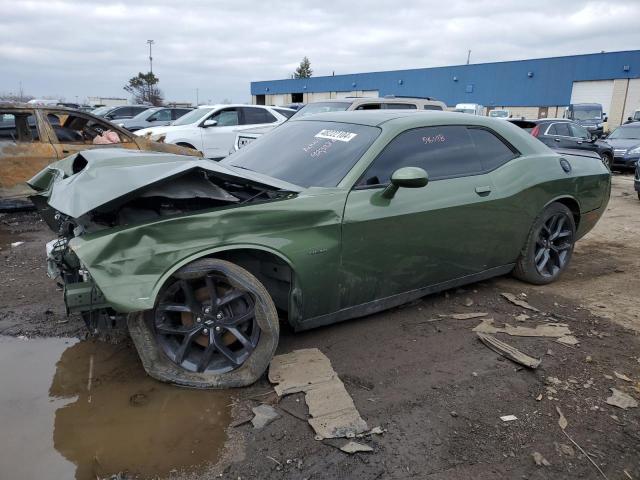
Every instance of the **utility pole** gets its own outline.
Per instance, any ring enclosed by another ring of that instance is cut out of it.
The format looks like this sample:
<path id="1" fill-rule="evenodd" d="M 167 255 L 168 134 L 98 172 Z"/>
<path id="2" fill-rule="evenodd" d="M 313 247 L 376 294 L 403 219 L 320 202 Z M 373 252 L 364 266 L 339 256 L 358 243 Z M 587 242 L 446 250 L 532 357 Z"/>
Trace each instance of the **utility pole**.
<path id="1" fill-rule="evenodd" d="M 468 55 L 466 64 L 469 65 L 470 61 L 471 49 L 468 50 Z"/>
<path id="2" fill-rule="evenodd" d="M 196 88 L 196 108 L 199 104 L 199 90 L 200 89 Z"/>
<path id="3" fill-rule="evenodd" d="M 19 84 L 19 88 L 20 102 L 23 102 L 23 92 L 22 81 L 20 81 Z"/>
<path id="4" fill-rule="evenodd" d="M 149 53 L 150 69 L 150 73 L 153 73 L 152 66 L 152 45 L 154 44 L 154 40 L 152 39 L 147 40 L 147 42 L 149 46 Z"/>

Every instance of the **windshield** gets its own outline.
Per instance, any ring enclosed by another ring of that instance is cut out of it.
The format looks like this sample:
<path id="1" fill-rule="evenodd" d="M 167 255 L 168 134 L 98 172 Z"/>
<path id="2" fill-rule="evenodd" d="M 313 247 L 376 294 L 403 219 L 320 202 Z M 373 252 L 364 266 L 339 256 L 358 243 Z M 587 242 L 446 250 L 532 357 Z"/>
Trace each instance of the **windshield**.
<path id="1" fill-rule="evenodd" d="M 585 120 L 602 119 L 602 110 L 596 107 L 582 108 L 574 107 L 573 112 L 573 116 L 575 120 Z"/>
<path id="2" fill-rule="evenodd" d="M 633 119 L 636 120 L 640 120 L 640 111 L 636 111 L 634 114 L 634 115 Z"/>
<path id="3" fill-rule="evenodd" d="M 309 115 L 319 113 L 331 112 L 336 111 L 344 111 L 348 109 L 352 102 L 317 102 L 308 104 L 296 112 L 291 118 L 300 118 Z"/>
<path id="4" fill-rule="evenodd" d="M 380 133 L 380 129 L 376 127 L 345 123 L 318 121 L 294 121 L 283 124 L 266 135 L 259 138 L 221 162 L 234 167 L 250 170 L 300 186 L 335 187 L 356 163 Z"/>
<path id="5" fill-rule="evenodd" d="M 613 131 L 607 138 L 612 139 L 635 139 L 640 140 L 640 126 L 634 126 L 630 127 L 620 127 Z"/>
<path id="6" fill-rule="evenodd" d="M 508 117 L 508 112 L 504 110 L 491 110 L 489 114 L 490 117 L 495 117 L 504 118 Z"/>
<path id="7" fill-rule="evenodd" d="M 91 113 L 95 115 L 102 115 L 104 114 L 113 108 L 114 107 L 110 107 L 104 106 L 106 107 L 100 107 L 95 109 L 90 112 Z"/>
<path id="8" fill-rule="evenodd" d="M 192 124 L 197 122 L 215 109 L 212 108 L 198 108 L 193 110 L 174 121 L 171 125 L 175 126 L 176 125 L 187 125 Z"/>
<path id="9" fill-rule="evenodd" d="M 475 110 L 473 109 L 455 109 L 455 112 L 471 114 L 475 114 Z"/>
<path id="10" fill-rule="evenodd" d="M 132 117 L 132 120 L 136 119 L 139 120 L 144 120 L 155 112 L 161 109 L 159 108 L 150 108 L 145 110 L 144 110 Z"/>

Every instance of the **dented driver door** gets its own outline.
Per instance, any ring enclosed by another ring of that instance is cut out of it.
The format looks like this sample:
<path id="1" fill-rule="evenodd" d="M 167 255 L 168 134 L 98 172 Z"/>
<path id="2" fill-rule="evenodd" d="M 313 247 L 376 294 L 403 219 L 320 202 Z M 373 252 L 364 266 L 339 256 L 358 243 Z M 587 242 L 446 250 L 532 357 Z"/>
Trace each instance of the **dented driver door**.
<path id="1" fill-rule="evenodd" d="M 39 112 L 31 109 L 16 108 L 12 109 L 0 110 L 0 196 L 3 200 L 12 199 L 21 199 L 34 192 L 25 182 L 49 164 L 58 159 L 57 153 L 52 143 L 47 130 L 39 121 Z"/>

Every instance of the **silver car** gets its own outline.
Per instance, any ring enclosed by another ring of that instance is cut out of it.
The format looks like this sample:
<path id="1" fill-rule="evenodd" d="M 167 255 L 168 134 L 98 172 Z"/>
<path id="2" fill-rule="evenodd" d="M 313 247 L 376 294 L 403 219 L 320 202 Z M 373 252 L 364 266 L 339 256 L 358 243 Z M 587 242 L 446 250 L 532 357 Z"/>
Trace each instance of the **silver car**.
<path id="1" fill-rule="evenodd" d="M 192 110 L 191 108 L 156 107 L 155 107 L 146 110 L 129 119 L 124 119 L 115 123 L 119 126 L 133 132 L 141 129 L 156 126 L 163 126 L 168 125 L 175 120 Z"/>

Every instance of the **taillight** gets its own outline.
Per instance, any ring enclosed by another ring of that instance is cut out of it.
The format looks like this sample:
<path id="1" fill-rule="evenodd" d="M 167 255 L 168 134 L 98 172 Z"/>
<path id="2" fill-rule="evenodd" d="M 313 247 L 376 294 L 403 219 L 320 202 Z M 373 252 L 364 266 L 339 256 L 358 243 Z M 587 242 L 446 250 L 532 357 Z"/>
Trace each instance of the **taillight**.
<path id="1" fill-rule="evenodd" d="M 540 129 L 539 125 L 536 125 L 530 132 L 532 136 L 537 137 L 538 137 L 540 133 Z"/>

